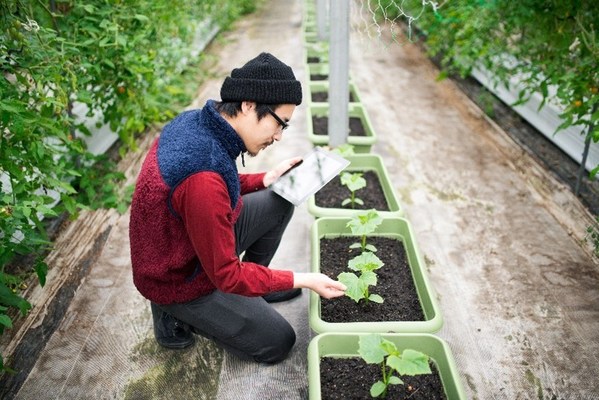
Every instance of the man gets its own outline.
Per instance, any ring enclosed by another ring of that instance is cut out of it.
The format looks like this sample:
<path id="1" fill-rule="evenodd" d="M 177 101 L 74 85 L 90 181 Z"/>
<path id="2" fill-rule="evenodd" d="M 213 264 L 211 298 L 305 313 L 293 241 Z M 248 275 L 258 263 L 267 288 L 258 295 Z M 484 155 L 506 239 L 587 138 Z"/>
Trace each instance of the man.
<path id="1" fill-rule="evenodd" d="M 133 279 L 138 291 L 151 302 L 155 337 L 159 344 L 168 348 L 184 348 L 194 343 L 192 332 L 212 339 L 230 352 L 259 362 L 273 363 L 284 360 L 296 341 L 293 327 L 268 303 L 288 300 L 301 294 L 301 288 L 309 288 L 325 298 L 341 296 L 346 287 L 322 274 L 297 272 L 268 268 L 293 213 L 293 205 L 266 188 L 298 161 L 299 157 L 286 160 L 269 172 L 256 174 L 238 174 L 235 159 L 246 152 L 253 155 L 282 138 L 282 133 L 302 99 L 301 84 L 295 78 L 292 69 L 271 54 L 263 53 L 231 72 L 221 87 L 221 102 L 209 100 L 203 109 L 184 112 L 166 125 L 147 155 L 138 178 L 131 207 L 130 236 Z"/>

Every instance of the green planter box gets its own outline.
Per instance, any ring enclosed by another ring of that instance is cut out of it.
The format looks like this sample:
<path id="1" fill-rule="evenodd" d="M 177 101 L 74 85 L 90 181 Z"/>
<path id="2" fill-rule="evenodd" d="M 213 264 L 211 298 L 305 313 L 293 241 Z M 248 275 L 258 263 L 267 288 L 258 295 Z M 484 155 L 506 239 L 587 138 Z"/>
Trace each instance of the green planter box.
<path id="1" fill-rule="evenodd" d="M 307 79 L 308 82 L 321 82 L 325 81 L 328 82 L 329 68 L 329 64 L 325 62 L 326 63 L 306 63 Z M 315 75 L 320 75 L 324 77 L 324 79 L 313 80 L 313 76 Z"/>
<path id="2" fill-rule="evenodd" d="M 395 321 L 334 323 L 321 320 L 321 298 L 314 292 L 310 292 L 309 322 L 312 329 L 317 333 L 334 332 L 368 332 L 425 333 L 434 333 L 441 329 L 443 322 L 442 315 L 435 299 L 434 293 L 426 275 L 425 266 L 416 243 L 411 226 L 407 219 L 396 217 L 384 218 L 382 222 L 371 236 L 381 236 L 400 240 L 404 246 L 416 290 L 425 319 L 424 321 Z M 354 236 L 346 225 L 350 218 L 328 217 L 316 219 L 311 228 L 311 272 L 321 272 L 320 263 L 320 239 L 324 237 Z M 358 242 L 359 236 L 355 236 Z M 384 293 L 379 293 L 384 297 Z"/>
<path id="3" fill-rule="evenodd" d="M 317 43 L 309 43 L 304 47 L 305 51 L 305 62 L 309 64 L 316 64 L 316 62 L 310 62 L 309 59 L 313 57 L 317 57 L 321 60 L 317 63 L 324 64 L 328 63 L 329 57 L 329 47 L 327 42 L 319 42 Z"/>
<path id="4" fill-rule="evenodd" d="M 360 119 L 365 131 L 365 136 L 348 135 L 347 139 L 347 143 L 353 145 L 355 153 L 369 153 L 373 144 L 376 142 L 377 138 L 373 127 L 367 112 L 361 103 L 348 103 L 348 109 L 349 117 L 355 117 Z M 328 132 L 319 130 L 314 128 L 312 120 L 313 116 L 324 117 L 328 117 L 329 113 L 329 107 L 328 103 L 322 103 L 318 104 L 313 104 L 308 107 L 307 117 L 308 119 L 308 136 L 311 142 L 316 146 L 326 146 L 329 142 Z"/>
<path id="5" fill-rule="evenodd" d="M 321 41 L 320 40 L 316 31 L 304 31 L 304 45 L 315 44 L 313 43 L 318 43 Z"/>
<path id="6" fill-rule="evenodd" d="M 440 375 L 446 396 L 450 400 L 463 400 L 467 399 L 452 353 L 446 342 L 436 336 L 428 334 L 383 334 L 384 338 L 392 342 L 402 351 L 408 348 L 425 353 L 433 360 Z M 334 357 L 339 358 L 358 357 L 359 337 L 367 334 L 364 333 L 327 333 L 318 335 L 311 340 L 308 349 L 308 366 L 309 400 L 321 400 L 320 361 L 322 357 Z"/>
<path id="7" fill-rule="evenodd" d="M 326 93 L 328 96 L 329 86 L 329 81 L 310 81 L 308 85 L 308 104 L 317 106 L 318 105 L 328 105 L 328 100 L 323 102 L 319 101 L 314 101 L 312 98 L 314 93 Z M 361 97 L 358 90 L 357 86 L 353 83 L 349 83 L 350 100 L 349 104 L 361 103 Z"/>
<path id="8" fill-rule="evenodd" d="M 401 206 L 395 190 L 394 190 L 387 171 L 384 165 L 383 160 L 378 154 L 357 154 L 356 155 L 344 156 L 351 163 L 344 171 L 351 172 L 374 171 L 378 177 L 386 199 L 389 210 L 385 211 L 377 210 L 382 217 L 404 216 L 404 212 Z M 315 194 L 308 198 L 307 206 L 309 213 L 316 217 L 351 217 L 361 210 L 347 208 L 327 208 L 316 205 Z M 340 179 L 338 176 L 332 179 Z M 368 190 L 367 187 L 361 190 Z"/>

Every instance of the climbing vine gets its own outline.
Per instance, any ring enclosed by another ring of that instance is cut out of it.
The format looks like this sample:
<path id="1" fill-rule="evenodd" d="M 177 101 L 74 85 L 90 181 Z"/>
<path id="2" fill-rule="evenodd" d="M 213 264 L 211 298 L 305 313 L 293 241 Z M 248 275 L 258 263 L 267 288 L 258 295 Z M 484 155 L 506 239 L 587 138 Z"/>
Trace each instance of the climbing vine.
<path id="1" fill-rule="evenodd" d="M 25 279 L 11 268 L 22 257 L 27 256 L 27 264 L 36 272 L 41 286 L 45 284 L 47 268 L 43 258 L 52 244 L 47 232 L 46 220 L 63 214 L 75 218 L 81 210 L 108 207 L 126 210 L 130 193 L 121 189 L 124 176 L 116 170 L 115 162 L 107 156 L 91 154 L 84 139 L 91 133 L 82 119 L 73 114 L 73 104 L 84 104 L 90 117 L 101 115 L 100 125 L 107 124 L 120 138 L 121 154 L 135 147 L 136 138 L 150 126 L 170 119 L 177 113 L 176 105 L 189 100 L 190 93 L 184 89 L 198 60 L 190 46 L 198 32 L 197 27 L 208 21 L 224 30 L 236 17 L 255 10 L 255 2 L 248 0 L 229 0 L 224 5 L 208 0 L 180 0 L 175 8 L 170 0 L 89 0 L 84 2 L 72 0 L 3 0 L 0 5 L 0 333 L 13 326 L 14 309 L 25 315 L 32 306 L 18 293 Z M 6 369 L 1 356 L 0 369 Z"/>

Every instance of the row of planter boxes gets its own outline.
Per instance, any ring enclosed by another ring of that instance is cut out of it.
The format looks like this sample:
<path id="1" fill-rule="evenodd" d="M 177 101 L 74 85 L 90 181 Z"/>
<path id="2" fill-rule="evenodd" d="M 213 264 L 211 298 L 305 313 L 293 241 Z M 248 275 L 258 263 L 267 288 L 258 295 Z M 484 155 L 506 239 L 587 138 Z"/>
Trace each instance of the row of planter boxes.
<path id="1" fill-rule="evenodd" d="M 417 246 L 411 225 L 406 218 L 381 157 L 370 152 L 377 138 L 350 71 L 350 100 L 349 104 L 350 132 L 347 140 L 356 154 L 343 156 L 351 162 L 345 171 L 371 174 L 374 180 L 378 179 L 378 187 L 369 185 L 361 191 L 367 191 L 365 198 L 377 192 L 384 198 L 385 207 L 369 207 L 365 201 L 365 209 L 376 208 L 383 221 L 369 238 L 399 243 L 398 257 L 404 260 L 404 266 L 385 265 L 386 275 L 381 272 L 376 288 L 387 281 L 391 286 L 408 285 L 402 292 L 414 292 L 416 313 L 421 315 L 414 319 L 385 319 L 371 320 L 367 317 L 353 322 L 334 322 L 337 312 L 334 307 L 344 302 L 353 303 L 356 308 L 363 307 L 347 297 L 331 300 L 322 299 L 315 293 L 310 294 L 309 322 L 311 327 L 317 334 L 311 341 L 308 348 L 309 397 L 313 400 L 324 398 L 321 383 L 321 362 L 323 358 L 340 359 L 358 358 L 358 344 L 361 337 L 375 333 L 392 342 L 402 351 L 409 348 L 426 354 L 432 359 L 441 381 L 447 399 L 466 399 L 449 346 L 441 339 L 431 334 L 441 330 L 443 321 L 434 293 L 426 275 L 425 266 Z M 316 33 L 314 0 L 307 0 L 303 26 L 308 96 L 308 136 L 314 146 L 328 146 L 327 120 L 329 107 L 328 96 L 328 43 L 319 41 Z M 327 190 L 336 190 L 334 180 L 308 200 L 308 210 L 316 219 L 311 229 L 312 272 L 324 272 L 334 278 L 339 271 L 323 271 L 323 255 L 327 255 L 329 240 L 343 239 L 356 241 L 358 237 L 353 235 L 347 223 L 361 211 L 333 204 L 319 204 L 319 198 L 339 197 L 328 194 Z M 367 314 L 374 308 L 385 304 L 389 309 L 383 313 L 386 317 L 397 312 L 401 313 L 406 304 L 396 304 L 386 297 L 382 304 L 370 304 Z M 351 252 L 334 250 L 332 257 L 339 264 L 345 267 Z M 364 130 L 357 135 L 353 135 L 351 119 L 359 121 Z M 380 249 L 382 259 L 386 259 L 384 249 Z M 333 318 L 325 316 L 332 312 Z M 343 385 L 341 381 L 335 384 Z"/>

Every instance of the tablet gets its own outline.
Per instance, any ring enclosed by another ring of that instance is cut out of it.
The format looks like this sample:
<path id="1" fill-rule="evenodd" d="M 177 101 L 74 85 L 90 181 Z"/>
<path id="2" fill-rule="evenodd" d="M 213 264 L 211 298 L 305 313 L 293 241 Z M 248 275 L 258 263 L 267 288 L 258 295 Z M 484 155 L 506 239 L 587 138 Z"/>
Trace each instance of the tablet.
<path id="1" fill-rule="evenodd" d="M 350 162 L 337 154 L 325 150 L 319 147 L 317 147 L 304 156 L 301 162 L 295 165 L 271 185 L 271 189 L 276 193 L 296 206 L 300 205 L 304 201 L 310 196 L 313 195 L 350 164 Z"/>

